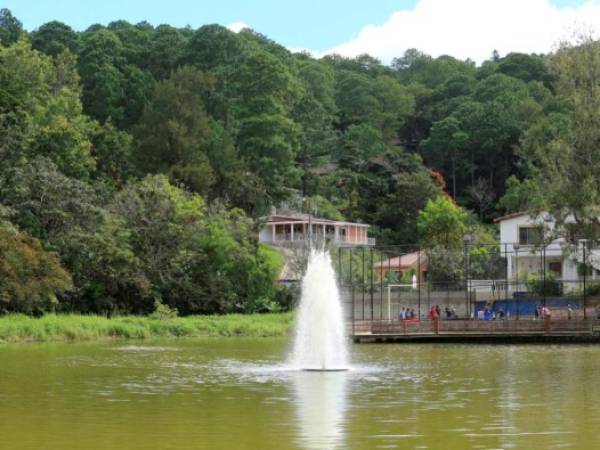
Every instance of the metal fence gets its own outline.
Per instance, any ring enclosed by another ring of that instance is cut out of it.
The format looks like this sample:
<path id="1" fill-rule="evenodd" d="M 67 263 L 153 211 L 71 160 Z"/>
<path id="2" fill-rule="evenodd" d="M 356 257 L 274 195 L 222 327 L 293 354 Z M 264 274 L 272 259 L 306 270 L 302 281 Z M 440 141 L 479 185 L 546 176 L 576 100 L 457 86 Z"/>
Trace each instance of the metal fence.
<path id="1" fill-rule="evenodd" d="M 460 249 L 428 249 L 413 245 L 403 246 L 342 247 L 336 250 L 334 256 L 344 308 L 347 320 L 354 322 L 369 320 L 391 320 L 399 318 L 403 309 L 414 313 L 414 319 L 425 319 L 432 307 L 440 309 L 440 319 L 486 319 L 490 316 L 509 320 L 535 318 L 542 306 L 551 309 L 553 316 L 559 319 L 598 317 L 600 298 L 600 274 L 593 264 L 596 250 L 585 247 L 572 250 L 555 246 L 528 246 L 508 244 L 480 245 L 466 244 Z"/>

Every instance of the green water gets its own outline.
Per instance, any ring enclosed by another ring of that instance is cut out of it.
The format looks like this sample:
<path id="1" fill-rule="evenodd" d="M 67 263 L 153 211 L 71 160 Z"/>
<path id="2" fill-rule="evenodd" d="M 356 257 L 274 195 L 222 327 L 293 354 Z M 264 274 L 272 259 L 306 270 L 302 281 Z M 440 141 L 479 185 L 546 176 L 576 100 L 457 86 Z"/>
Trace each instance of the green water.
<path id="1" fill-rule="evenodd" d="M 600 346 L 561 346 L 355 345 L 350 349 L 355 370 L 343 373 L 301 373 L 289 371 L 282 362 L 290 345 L 285 339 L 219 339 L 126 343 L 0 345 L 0 449 L 62 450 L 109 449 L 115 450 L 156 449 L 510 449 L 600 449 Z"/>

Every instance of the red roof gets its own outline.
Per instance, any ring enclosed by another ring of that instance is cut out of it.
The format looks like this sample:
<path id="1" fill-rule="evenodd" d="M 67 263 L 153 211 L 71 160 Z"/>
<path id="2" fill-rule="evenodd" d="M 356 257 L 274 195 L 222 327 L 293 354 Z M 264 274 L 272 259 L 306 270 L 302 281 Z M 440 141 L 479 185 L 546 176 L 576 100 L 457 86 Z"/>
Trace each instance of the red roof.
<path id="1" fill-rule="evenodd" d="M 418 264 L 420 259 L 421 266 L 426 260 L 426 255 L 422 252 L 412 252 L 385 260 L 374 264 L 375 267 L 395 267 L 393 268 L 411 267 Z"/>

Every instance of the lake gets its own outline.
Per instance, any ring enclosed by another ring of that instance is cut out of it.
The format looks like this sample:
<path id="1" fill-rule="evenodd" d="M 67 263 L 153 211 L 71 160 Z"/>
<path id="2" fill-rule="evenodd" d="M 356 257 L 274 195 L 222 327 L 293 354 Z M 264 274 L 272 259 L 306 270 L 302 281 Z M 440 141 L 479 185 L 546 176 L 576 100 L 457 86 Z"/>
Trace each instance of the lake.
<path id="1" fill-rule="evenodd" d="M 351 345 L 351 372 L 320 373 L 287 371 L 284 361 L 291 342 L 285 339 L 215 339 L 59 344 L 0 344 L 0 449 L 12 450 L 259 449 L 587 449 L 600 448 L 600 346 L 476 345 L 436 344 Z"/>

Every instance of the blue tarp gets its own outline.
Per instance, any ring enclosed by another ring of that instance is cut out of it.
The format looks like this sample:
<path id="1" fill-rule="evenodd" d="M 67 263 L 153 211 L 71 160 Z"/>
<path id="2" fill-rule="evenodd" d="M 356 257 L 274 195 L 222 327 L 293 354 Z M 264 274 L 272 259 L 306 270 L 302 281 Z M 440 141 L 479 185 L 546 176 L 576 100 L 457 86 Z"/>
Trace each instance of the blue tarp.
<path id="1" fill-rule="evenodd" d="M 504 299 L 496 300 L 492 307 L 492 311 L 497 312 L 501 310 L 505 312 L 509 312 L 511 316 L 517 316 L 517 307 L 519 316 L 528 315 L 534 315 L 537 306 L 544 305 L 544 298 L 526 298 L 510 299 Z M 545 303 L 545 305 L 551 309 L 567 309 L 569 304 L 574 311 L 582 307 L 582 300 L 578 298 L 552 297 L 547 297 Z M 477 301 L 475 304 L 475 316 L 478 311 L 484 310 L 488 302 L 484 301 Z"/>

